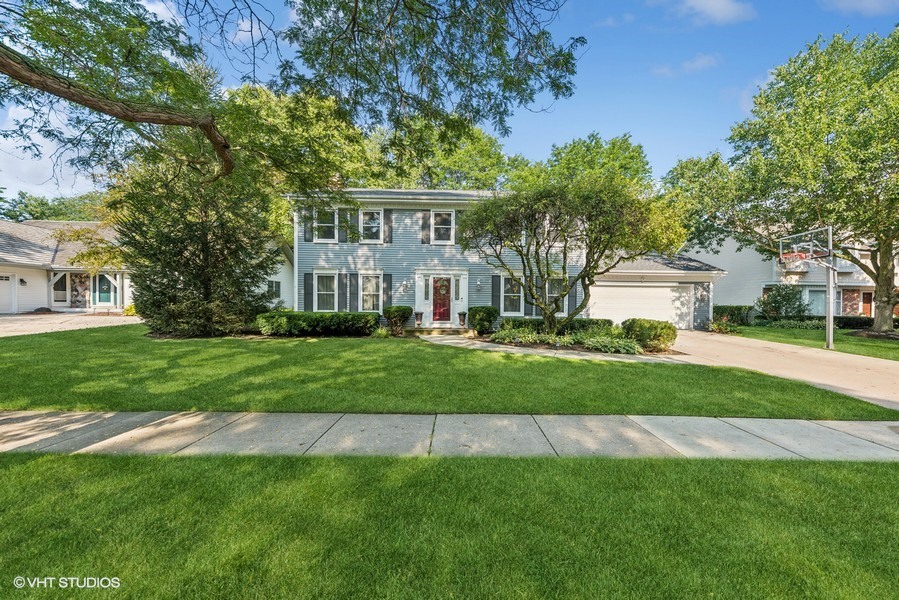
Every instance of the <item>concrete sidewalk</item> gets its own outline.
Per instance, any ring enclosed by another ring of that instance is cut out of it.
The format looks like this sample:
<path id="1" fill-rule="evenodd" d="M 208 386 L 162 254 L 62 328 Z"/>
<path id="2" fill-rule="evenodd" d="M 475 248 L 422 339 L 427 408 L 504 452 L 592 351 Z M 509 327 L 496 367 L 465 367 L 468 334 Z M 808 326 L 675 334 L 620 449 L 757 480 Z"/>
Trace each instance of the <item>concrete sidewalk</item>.
<path id="1" fill-rule="evenodd" d="M 140 413 L 17 412 L 0 412 L 0 451 L 104 454 L 255 455 L 482 456 L 561 456 L 664 457 L 899 461 L 899 422 L 862 422 L 659 416 L 589 415 L 484 415 L 466 414 L 402 415 L 291 413 L 154 412 Z"/>
<path id="2" fill-rule="evenodd" d="M 45 333 L 102 327 L 115 326 L 140 323 L 141 319 L 137 317 L 131 317 L 113 314 L 57 313 L 26 313 L 28 314 L 0 315 L 0 337 Z"/>

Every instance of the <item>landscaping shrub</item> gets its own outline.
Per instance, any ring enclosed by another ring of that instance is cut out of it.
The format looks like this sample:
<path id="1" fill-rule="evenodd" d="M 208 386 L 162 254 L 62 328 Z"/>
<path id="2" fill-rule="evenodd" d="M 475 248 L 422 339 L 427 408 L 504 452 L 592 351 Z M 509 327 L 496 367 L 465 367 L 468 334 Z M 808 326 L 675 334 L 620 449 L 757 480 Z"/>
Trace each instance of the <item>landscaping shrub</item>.
<path id="1" fill-rule="evenodd" d="M 861 316 L 835 316 L 834 321 L 837 327 L 841 329 L 861 329 L 872 328 L 874 319 L 873 317 Z M 899 316 L 894 319 L 894 326 L 899 328 Z"/>
<path id="2" fill-rule="evenodd" d="M 403 336 L 406 323 L 413 314 L 413 308 L 409 306 L 391 306 L 383 308 L 383 317 L 387 320 L 390 331 L 394 336 Z"/>
<path id="3" fill-rule="evenodd" d="M 807 315 L 809 310 L 809 305 L 802 300 L 802 292 L 800 286 L 785 284 L 780 284 L 770 287 L 768 292 L 756 300 L 755 306 L 764 318 L 769 319 L 800 317 Z"/>
<path id="4" fill-rule="evenodd" d="M 714 321 L 709 324 L 709 331 L 715 333 L 728 334 L 735 333 L 739 330 L 737 326 L 728 320 L 723 319 Z"/>
<path id="5" fill-rule="evenodd" d="M 545 344 L 549 345 L 569 347 L 576 343 L 570 335 L 559 335 L 542 333 L 529 328 L 522 328 L 520 329 L 501 329 L 491 335 L 490 340 L 497 343 L 534 344 Z"/>
<path id="6" fill-rule="evenodd" d="M 609 319 L 599 319 L 575 318 L 566 327 L 558 329 L 560 333 L 570 333 L 611 327 L 614 323 Z M 534 331 L 540 331 L 543 327 L 543 322 L 542 318 L 522 317 L 506 317 L 502 319 L 500 329 L 530 329 Z"/>
<path id="7" fill-rule="evenodd" d="M 138 314 L 134 304 L 133 303 L 124 307 L 122 311 L 122 316 L 138 316 Z"/>
<path id="8" fill-rule="evenodd" d="M 499 318 L 499 310 L 492 306 L 478 306 L 469 308 L 468 317 L 468 326 L 481 334 L 488 332 L 493 328 L 493 323 Z"/>
<path id="9" fill-rule="evenodd" d="M 643 350 L 637 342 L 631 339 L 607 337 L 596 337 L 585 340 L 583 344 L 587 349 L 605 353 L 630 354 L 642 354 Z"/>
<path id="10" fill-rule="evenodd" d="M 271 336 L 368 336 L 377 328 L 379 316 L 377 313 L 361 312 L 345 312 L 327 313 L 276 311 L 260 314 L 256 322 L 261 334 Z"/>
<path id="11" fill-rule="evenodd" d="M 382 339 L 386 339 L 391 337 L 391 330 L 383 326 L 379 326 L 371 333 L 370 337 Z"/>
<path id="12" fill-rule="evenodd" d="M 626 320 L 621 324 L 625 335 L 636 342 L 645 350 L 652 352 L 661 352 L 670 349 L 677 337 L 677 331 L 673 324 L 663 321 L 647 319 L 636 318 Z"/>
<path id="13" fill-rule="evenodd" d="M 734 325 L 750 325 L 752 320 L 751 312 L 753 311 L 754 307 L 750 305 L 715 305 L 713 308 L 713 320 L 717 322 L 720 321 L 730 323 Z"/>
<path id="14" fill-rule="evenodd" d="M 769 328 L 786 329 L 820 330 L 826 329 L 826 320 L 822 319 L 796 320 L 786 319 L 769 321 L 764 325 Z"/>

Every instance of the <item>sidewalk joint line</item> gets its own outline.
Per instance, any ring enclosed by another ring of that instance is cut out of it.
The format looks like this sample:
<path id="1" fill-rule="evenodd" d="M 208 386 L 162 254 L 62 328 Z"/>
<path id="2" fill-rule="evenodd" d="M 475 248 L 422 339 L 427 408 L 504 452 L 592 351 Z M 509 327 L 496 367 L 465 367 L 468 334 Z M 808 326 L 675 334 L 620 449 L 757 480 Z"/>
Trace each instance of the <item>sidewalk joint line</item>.
<path id="1" fill-rule="evenodd" d="M 554 447 L 552 443 L 549 439 L 536 419 L 535 415 L 531 414 L 531 417 L 538 429 L 541 433 L 553 451 L 558 458 L 560 456 L 558 452 Z"/>
<path id="2" fill-rule="evenodd" d="M 340 415 L 327 429 L 306 448 L 300 455 L 302 456 L 308 453 L 309 450 L 333 428 L 347 413 L 340 413 Z"/>
<path id="3" fill-rule="evenodd" d="M 429 440 L 429 446 L 427 455 L 429 458 L 432 454 L 434 435 L 436 428 L 436 421 L 438 416 L 435 412 L 433 423 L 432 421 L 432 429 Z"/>
<path id="4" fill-rule="evenodd" d="M 805 460 L 816 460 L 781 445 L 760 435 L 744 429 L 733 423 L 723 420 L 726 418 L 739 418 L 737 417 L 716 417 L 714 418 L 725 424 L 733 427 L 750 435 L 780 448 Z M 803 419 L 791 419 L 791 421 L 807 421 Z"/>
<path id="5" fill-rule="evenodd" d="M 220 427 L 212 431 L 192 442 L 177 450 L 171 453 L 174 455 L 195 444 L 203 440 L 229 426 L 248 416 L 249 416 L 250 412 L 247 412 L 235 419 L 226 423 Z"/>
<path id="6" fill-rule="evenodd" d="M 899 455 L 899 450 L 876 441 L 865 438 L 854 434 L 850 432 L 845 431 L 830 427 L 823 423 L 819 422 L 815 422 L 809 421 L 816 425 L 819 425 L 830 430 L 850 436 L 859 440 L 877 445 L 897 453 Z M 876 423 L 879 421 L 870 421 L 867 423 Z"/>
<path id="7" fill-rule="evenodd" d="M 623 415 L 638 427 L 657 440 L 670 448 L 678 455 L 682 457 L 688 458 L 688 457 L 666 441 L 645 427 L 640 423 L 633 419 L 631 415 Z M 634 416 L 642 416 L 640 415 L 633 415 Z"/>

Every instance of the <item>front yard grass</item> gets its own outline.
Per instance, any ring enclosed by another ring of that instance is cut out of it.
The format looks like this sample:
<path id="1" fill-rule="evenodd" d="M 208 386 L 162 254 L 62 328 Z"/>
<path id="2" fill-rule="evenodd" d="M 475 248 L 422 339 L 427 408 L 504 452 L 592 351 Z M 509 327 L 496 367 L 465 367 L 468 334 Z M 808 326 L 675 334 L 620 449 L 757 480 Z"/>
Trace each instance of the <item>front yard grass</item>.
<path id="1" fill-rule="evenodd" d="M 852 331 L 836 329 L 834 337 L 835 351 L 891 360 L 899 360 L 899 341 L 896 340 L 860 337 L 851 335 Z M 750 338 L 817 348 L 824 348 L 825 340 L 825 330 L 782 329 L 765 327 L 739 327 L 737 333 L 742 336 Z"/>
<path id="2" fill-rule="evenodd" d="M 585 361 L 485 352 L 439 346 L 415 339 L 291 339 L 235 338 L 188 340 L 146 338 L 144 326 L 136 325 L 6 338 L 0 339 L 0 409 L 29 410 L 41 409 L 118 411 L 195 410 L 289 412 L 454 413 L 627 414 L 687 415 L 872 420 L 899 418 L 898 412 L 804 384 L 740 369 L 684 365 Z"/>
<path id="3" fill-rule="evenodd" d="M 119 577 L 122 586 L 112 595 L 130 598 L 561 598 L 881 598 L 894 597 L 899 579 L 899 505 L 895 500 L 896 464 L 806 462 L 583 459 L 211 458 L 2 455 L 0 469 L 0 596 L 13 598 L 30 594 L 13 588 L 14 577 Z"/>

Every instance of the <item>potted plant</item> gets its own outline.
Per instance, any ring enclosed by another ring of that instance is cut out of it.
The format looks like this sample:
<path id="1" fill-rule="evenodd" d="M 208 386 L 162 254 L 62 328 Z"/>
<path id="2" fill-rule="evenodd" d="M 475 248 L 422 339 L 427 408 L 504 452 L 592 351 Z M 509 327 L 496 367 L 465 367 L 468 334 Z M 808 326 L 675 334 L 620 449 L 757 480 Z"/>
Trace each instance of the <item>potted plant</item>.
<path id="1" fill-rule="evenodd" d="M 422 326 L 423 312 L 414 312 L 416 327 L 419 328 Z"/>
<path id="2" fill-rule="evenodd" d="M 460 327 L 465 327 L 466 325 L 466 321 L 467 313 L 466 311 L 462 311 L 458 313 L 458 315 Z"/>

